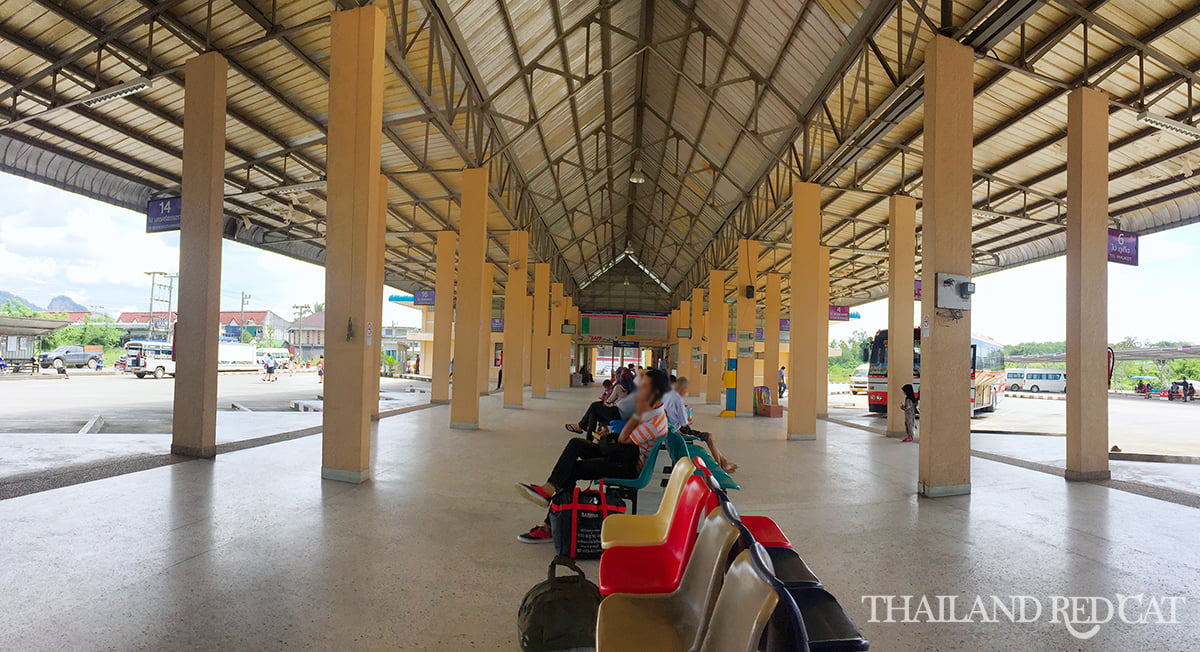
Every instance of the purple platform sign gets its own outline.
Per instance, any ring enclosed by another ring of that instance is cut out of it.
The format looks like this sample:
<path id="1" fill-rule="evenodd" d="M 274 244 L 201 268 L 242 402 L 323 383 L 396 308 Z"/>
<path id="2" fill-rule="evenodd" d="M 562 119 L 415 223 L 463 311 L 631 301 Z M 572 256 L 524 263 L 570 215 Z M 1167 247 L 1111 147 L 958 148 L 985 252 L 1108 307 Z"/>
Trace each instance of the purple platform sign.
<path id="1" fill-rule="evenodd" d="M 922 280 L 918 279 L 914 281 L 914 300 L 922 300 Z"/>
<path id="2" fill-rule="evenodd" d="M 504 318 L 491 318 L 491 332 L 503 332 L 504 328 Z"/>
<path id="3" fill-rule="evenodd" d="M 850 311 L 848 306 L 841 306 L 829 305 L 829 320 L 836 321 L 850 321 Z"/>
<path id="4" fill-rule="evenodd" d="M 790 319 L 780 319 L 780 331 L 790 331 Z"/>
<path id="5" fill-rule="evenodd" d="M 414 301 L 414 305 L 435 305 L 435 290 L 431 289 L 420 289 L 413 292 Z"/>
<path id="6" fill-rule="evenodd" d="M 1137 266 L 1139 261 L 1138 242 L 1138 234 L 1127 232 L 1114 229 L 1108 229 L 1108 261 L 1128 265 Z"/>

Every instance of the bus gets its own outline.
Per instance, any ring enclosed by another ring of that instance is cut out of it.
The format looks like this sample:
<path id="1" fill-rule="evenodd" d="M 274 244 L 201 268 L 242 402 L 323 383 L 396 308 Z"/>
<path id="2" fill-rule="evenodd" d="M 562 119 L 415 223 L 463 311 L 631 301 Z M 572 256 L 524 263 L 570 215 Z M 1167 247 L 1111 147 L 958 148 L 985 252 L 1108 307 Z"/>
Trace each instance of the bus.
<path id="1" fill-rule="evenodd" d="M 972 412 L 993 412 L 1002 400 L 1004 391 L 1007 386 L 1003 348 L 1000 344 L 981 336 L 972 336 L 970 340 L 971 372 L 969 400 Z M 887 398 L 888 330 L 879 330 L 868 346 L 864 345 L 864 360 L 870 364 L 868 401 L 870 413 L 887 413 Z M 920 392 L 920 329 L 914 329 L 913 385 L 918 397 Z"/>
<path id="2" fill-rule="evenodd" d="M 1064 370 L 1057 369 L 1009 368 L 1007 372 L 1007 389 L 1011 391 L 1028 391 L 1033 393 L 1046 392 L 1055 392 L 1062 393 L 1066 391 L 1066 374 Z"/>

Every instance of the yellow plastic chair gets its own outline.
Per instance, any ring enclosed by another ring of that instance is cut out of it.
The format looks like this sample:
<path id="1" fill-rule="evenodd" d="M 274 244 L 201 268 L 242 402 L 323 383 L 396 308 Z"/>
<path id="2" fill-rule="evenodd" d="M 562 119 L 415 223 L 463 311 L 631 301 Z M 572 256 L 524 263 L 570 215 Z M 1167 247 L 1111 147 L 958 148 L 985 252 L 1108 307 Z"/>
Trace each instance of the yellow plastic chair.
<path id="1" fill-rule="evenodd" d="M 679 501 L 684 485 L 697 469 L 689 458 L 681 458 L 674 465 L 658 509 L 653 514 L 615 514 L 603 519 L 601 534 L 601 545 L 606 549 L 615 546 L 653 546 L 662 545 L 666 542 L 671 521 Z"/>
<path id="2" fill-rule="evenodd" d="M 597 652 L 672 652 L 698 649 L 724 577 L 727 559 L 738 537 L 738 530 L 718 506 L 706 516 L 701 526 L 696 544 L 678 588 L 674 592 L 666 594 L 612 594 L 601 602 L 597 623 Z"/>
<path id="3" fill-rule="evenodd" d="M 757 542 L 752 548 L 744 550 L 739 554 L 725 574 L 724 581 L 712 613 L 700 652 L 753 652 L 757 650 L 764 631 L 778 603 L 779 593 L 765 575 L 765 549 Z"/>

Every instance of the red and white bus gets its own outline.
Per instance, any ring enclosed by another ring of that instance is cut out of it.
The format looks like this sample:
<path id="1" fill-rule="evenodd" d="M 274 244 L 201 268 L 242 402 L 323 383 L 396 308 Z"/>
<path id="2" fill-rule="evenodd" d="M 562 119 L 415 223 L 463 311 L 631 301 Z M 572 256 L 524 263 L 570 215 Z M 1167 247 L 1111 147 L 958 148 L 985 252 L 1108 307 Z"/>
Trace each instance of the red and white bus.
<path id="1" fill-rule="evenodd" d="M 972 336 L 970 340 L 971 371 L 970 402 L 972 411 L 993 412 L 1001 401 L 1006 385 L 1005 359 L 1002 345 L 984 337 Z M 888 350 L 888 331 L 884 329 L 877 332 L 870 345 L 864 347 L 864 361 L 869 363 L 868 398 L 870 413 L 886 413 L 888 401 L 887 388 Z M 919 396 L 920 391 L 921 341 L 919 329 L 914 329 L 913 382 L 914 389 Z"/>

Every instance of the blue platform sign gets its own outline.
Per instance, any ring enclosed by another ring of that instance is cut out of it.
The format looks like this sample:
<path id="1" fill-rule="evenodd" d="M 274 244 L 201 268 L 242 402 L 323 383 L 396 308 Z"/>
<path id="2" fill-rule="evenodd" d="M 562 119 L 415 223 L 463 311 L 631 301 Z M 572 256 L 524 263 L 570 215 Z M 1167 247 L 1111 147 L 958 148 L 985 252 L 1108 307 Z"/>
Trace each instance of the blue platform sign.
<path id="1" fill-rule="evenodd" d="M 1137 266 L 1139 261 L 1138 234 L 1109 228 L 1108 233 L 1108 261 L 1128 265 Z"/>
<path id="2" fill-rule="evenodd" d="M 504 318 L 491 318 L 491 325 L 490 327 L 492 332 L 504 332 Z"/>
<path id="3" fill-rule="evenodd" d="M 639 348 L 639 342 L 635 341 L 629 341 L 615 340 L 613 343 L 614 348 Z"/>
<path id="4" fill-rule="evenodd" d="M 435 305 L 435 290 L 431 289 L 418 289 L 413 294 L 413 301 L 414 305 Z"/>
<path id="5" fill-rule="evenodd" d="M 181 197 L 166 197 L 168 198 L 152 199 L 147 202 L 147 213 L 146 232 L 151 233 L 171 231 L 180 229 L 181 211 Z"/>

